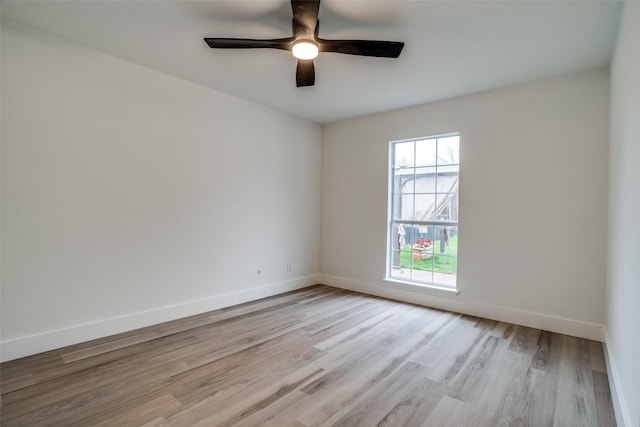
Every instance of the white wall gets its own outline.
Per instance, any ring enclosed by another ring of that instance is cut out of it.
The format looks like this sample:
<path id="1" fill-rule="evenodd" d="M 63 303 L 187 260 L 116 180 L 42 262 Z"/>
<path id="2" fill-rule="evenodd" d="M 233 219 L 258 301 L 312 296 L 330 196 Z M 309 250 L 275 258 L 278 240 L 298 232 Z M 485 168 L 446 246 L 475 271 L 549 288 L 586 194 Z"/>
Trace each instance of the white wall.
<path id="1" fill-rule="evenodd" d="M 2 356 L 5 360 L 83 340 L 313 284 L 319 268 L 321 130 L 319 125 L 20 27 L 2 24 Z M 286 273 L 286 263 L 292 263 L 293 273 Z"/>
<path id="2" fill-rule="evenodd" d="M 640 74 L 640 3 L 631 1 L 625 3 L 611 74 L 611 116 L 609 232 L 608 285 L 606 322 L 609 375 L 616 406 L 616 413 L 620 426 L 640 426 L 640 319 L 640 265 L 639 260 L 640 218 L 640 86 L 637 81 Z"/>
<path id="3" fill-rule="evenodd" d="M 598 69 L 391 112 L 331 124 L 323 127 L 321 269 L 326 283 L 376 294 L 602 340 L 604 314 L 607 198 L 608 69 Z M 388 141 L 456 131 L 461 132 L 461 148 L 458 297 L 446 297 L 399 290 L 385 284 Z"/>

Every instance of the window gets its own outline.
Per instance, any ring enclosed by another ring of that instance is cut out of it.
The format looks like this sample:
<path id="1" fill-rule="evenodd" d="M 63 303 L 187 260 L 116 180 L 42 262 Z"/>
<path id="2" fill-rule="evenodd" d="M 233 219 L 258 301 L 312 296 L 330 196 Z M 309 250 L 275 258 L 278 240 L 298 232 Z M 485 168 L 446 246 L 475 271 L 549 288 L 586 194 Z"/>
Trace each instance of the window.
<path id="1" fill-rule="evenodd" d="M 394 141 L 390 143 L 390 169 L 387 274 L 387 279 L 456 290 L 458 239 L 459 134 L 448 134 L 412 140 Z"/>

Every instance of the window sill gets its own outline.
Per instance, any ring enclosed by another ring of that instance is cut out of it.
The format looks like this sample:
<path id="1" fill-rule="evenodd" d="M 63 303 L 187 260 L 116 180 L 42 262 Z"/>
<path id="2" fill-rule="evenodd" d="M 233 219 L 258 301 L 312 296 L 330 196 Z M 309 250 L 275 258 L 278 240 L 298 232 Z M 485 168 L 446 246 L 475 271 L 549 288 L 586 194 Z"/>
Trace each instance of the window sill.
<path id="1" fill-rule="evenodd" d="M 421 293 L 443 296 L 457 296 L 460 292 L 456 289 L 448 288 L 450 287 L 439 286 L 435 284 L 421 284 L 389 278 L 386 278 L 382 280 L 390 286 L 400 289 Z"/>

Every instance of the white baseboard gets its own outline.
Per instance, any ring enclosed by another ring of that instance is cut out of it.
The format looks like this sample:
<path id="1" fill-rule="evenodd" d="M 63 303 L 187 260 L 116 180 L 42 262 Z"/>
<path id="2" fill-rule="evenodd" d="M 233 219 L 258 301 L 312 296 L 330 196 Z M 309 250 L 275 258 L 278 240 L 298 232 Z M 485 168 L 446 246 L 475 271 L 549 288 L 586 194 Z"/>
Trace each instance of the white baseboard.
<path id="1" fill-rule="evenodd" d="M 600 324 L 557 317 L 545 314 L 518 310 L 504 307 L 466 301 L 459 296 L 451 295 L 437 295 L 429 292 L 406 289 L 382 283 L 371 283 L 330 275 L 322 274 L 318 276 L 319 283 L 340 288 L 431 307 L 520 325 L 602 342 L 604 338 L 603 333 L 603 326 Z"/>
<path id="2" fill-rule="evenodd" d="M 623 391 L 621 387 L 621 381 L 619 372 L 617 368 L 614 355 L 611 353 L 610 340 L 606 326 L 604 329 L 604 353 L 607 370 L 611 396 L 615 414 L 616 422 L 619 427 L 632 427 L 630 412 L 625 399 Z"/>
<path id="3" fill-rule="evenodd" d="M 331 286 L 427 306 L 521 325 L 599 341 L 604 339 L 602 325 L 551 316 L 537 313 L 515 310 L 503 307 L 468 302 L 454 296 L 444 296 L 432 295 L 380 284 L 368 283 L 330 275 L 312 275 L 281 282 L 164 307 L 158 308 L 41 333 L 34 335 L 7 340 L 0 343 L 0 361 L 3 362 L 103 337 L 230 306 L 322 283 Z"/>
<path id="4" fill-rule="evenodd" d="M 318 278 L 315 274 L 291 280 L 224 294 L 168 306 L 160 307 L 149 310 L 83 324 L 75 325 L 71 327 L 49 331 L 34 335 L 7 340 L 0 343 L 0 362 L 3 362 L 79 343 L 181 318 L 251 301 L 310 286 L 318 283 Z"/>

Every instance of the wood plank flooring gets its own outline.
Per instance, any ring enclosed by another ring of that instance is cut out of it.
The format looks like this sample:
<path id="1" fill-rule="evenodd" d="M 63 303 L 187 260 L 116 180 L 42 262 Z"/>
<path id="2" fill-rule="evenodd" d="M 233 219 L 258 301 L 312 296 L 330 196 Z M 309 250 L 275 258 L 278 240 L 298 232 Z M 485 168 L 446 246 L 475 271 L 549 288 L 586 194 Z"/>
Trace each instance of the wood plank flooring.
<path id="1" fill-rule="evenodd" d="M 601 343 L 582 339 L 388 300 L 318 285 L 310 288 L 0 364 L 2 426 L 267 426 L 290 427 L 321 426 L 615 426 Z"/>

